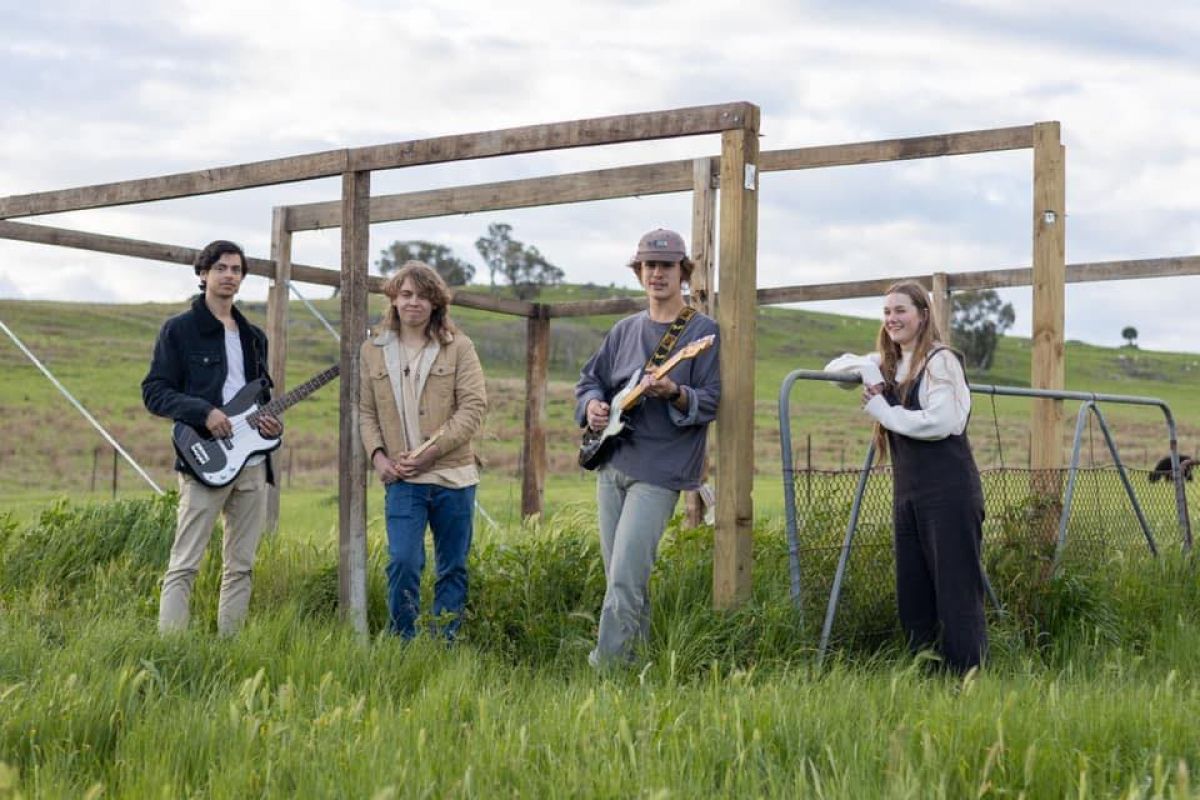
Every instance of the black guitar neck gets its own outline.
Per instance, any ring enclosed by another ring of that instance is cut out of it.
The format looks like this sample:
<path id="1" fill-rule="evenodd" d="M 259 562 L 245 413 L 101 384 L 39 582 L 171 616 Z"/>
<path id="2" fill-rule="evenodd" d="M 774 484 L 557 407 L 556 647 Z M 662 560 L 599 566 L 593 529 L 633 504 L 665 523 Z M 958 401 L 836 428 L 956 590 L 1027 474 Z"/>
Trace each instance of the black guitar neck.
<path id="1" fill-rule="evenodd" d="M 279 416 L 285 410 L 306 397 L 338 376 L 340 371 L 340 365 L 334 365 L 283 395 L 267 403 L 258 409 L 252 416 L 265 415 Z"/>

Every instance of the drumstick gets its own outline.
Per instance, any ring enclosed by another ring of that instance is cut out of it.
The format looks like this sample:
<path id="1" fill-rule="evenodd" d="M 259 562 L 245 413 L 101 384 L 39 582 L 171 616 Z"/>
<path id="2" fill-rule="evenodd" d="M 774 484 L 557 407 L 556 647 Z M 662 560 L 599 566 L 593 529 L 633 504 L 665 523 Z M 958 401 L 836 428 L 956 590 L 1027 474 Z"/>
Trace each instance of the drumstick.
<path id="1" fill-rule="evenodd" d="M 418 457 L 438 440 L 444 431 L 444 428 L 440 428 L 424 442 L 407 454 L 407 458 L 414 459 Z"/>

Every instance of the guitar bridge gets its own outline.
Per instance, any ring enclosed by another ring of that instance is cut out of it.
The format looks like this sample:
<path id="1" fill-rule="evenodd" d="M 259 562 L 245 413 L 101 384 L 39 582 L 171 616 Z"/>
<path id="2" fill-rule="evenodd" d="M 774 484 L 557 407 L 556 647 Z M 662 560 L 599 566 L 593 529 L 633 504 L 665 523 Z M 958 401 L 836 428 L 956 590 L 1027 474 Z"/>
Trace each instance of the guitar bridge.
<path id="1" fill-rule="evenodd" d="M 210 460 L 210 458 L 202 443 L 196 442 L 191 445 L 190 449 L 198 464 L 203 465 L 207 464 Z"/>

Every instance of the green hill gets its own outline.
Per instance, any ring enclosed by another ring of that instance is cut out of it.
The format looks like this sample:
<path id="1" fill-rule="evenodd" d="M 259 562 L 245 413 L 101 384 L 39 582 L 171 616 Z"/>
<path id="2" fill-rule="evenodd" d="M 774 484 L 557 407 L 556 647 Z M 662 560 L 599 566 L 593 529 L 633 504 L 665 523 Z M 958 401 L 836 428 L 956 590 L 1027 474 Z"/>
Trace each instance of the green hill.
<path id="1" fill-rule="evenodd" d="M 77 303 L 0 300 L 0 317 L 161 484 L 172 480 L 168 422 L 150 416 L 141 405 L 140 386 L 159 325 L 186 304 L 93 305 Z M 73 492 L 104 488 L 111 479 L 112 449 L 5 336 L 0 344 L 0 498 L 31 491 Z M 873 320 L 771 307 L 759 313 L 756 393 L 757 469 L 765 477 L 778 472 L 779 457 L 777 398 L 782 378 L 794 368 L 817 369 L 840 352 L 869 350 L 878 326 Z M 1185 453 L 1200 449 L 1200 424 L 1194 390 L 1200 373 L 1200 356 L 1067 344 L 1067 387 L 1074 390 L 1158 397 L 1170 403 L 1180 427 L 1180 447 Z M 479 449 L 492 475 L 517 476 L 524 410 L 525 320 L 458 308 L 453 315 L 476 343 L 488 375 L 491 408 Z M 857 395 L 826 384 L 800 383 L 792 395 L 793 425 L 798 451 L 810 436 L 815 469 L 860 463 L 870 428 L 858 410 Z M 557 319 L 552 325 L 549 425 L 550 474 L 576 473 L 572 388 L 579 368 L 615 318 Z M 289 452 L 281 463 L 287 485 L 313 488 L 336 487 L 337 390 L 331 385 L 288 412 Z M 1024 465 L 1028 450 L 1027 399 L 977 397 L 971 433 L 981 465 Z M 290 309 L 288 383 L 293 386 L 337 360 L 338 344 L 301 303 Z M 1106 408 L 1126 460 L 1138 467 L 1153 463 L 1167 448 L 1165 427 L 1156 409 Z M 1028 339 L 1005 337 L 990 372 L 969 376 L 976 382 L 1028 386 L 1030 347 Z M 547 299 L 588 299 L 614 295 L 610 287 L 560 286 Z M 1064 448 L 1069 445 L 1078 403 L 1066 403 Z M 314 303 L 336 327 L 339 314 L 337 299 Z M 263 303 L 246 303 L 242 309 L 260 325 L 266 316 Z M 130 485 L 138 479 L 123 465 L 119 480 Z M 1097 431 L 1092 445 L 1099 461 L 1104 443 Z M 383 309 L 381 297 L 372 299 L 375 316 Z"/>

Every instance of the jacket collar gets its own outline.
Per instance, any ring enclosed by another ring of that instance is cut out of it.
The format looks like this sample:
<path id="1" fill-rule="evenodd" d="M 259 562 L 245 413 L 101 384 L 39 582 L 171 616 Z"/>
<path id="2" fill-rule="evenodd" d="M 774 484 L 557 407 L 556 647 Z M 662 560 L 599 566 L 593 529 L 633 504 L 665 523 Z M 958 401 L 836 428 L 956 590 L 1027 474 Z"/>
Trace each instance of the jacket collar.
<path id="1" fill-rule="evenodd" d="M 370 340 L 373 345 L 380 347 L 386 347 L 397 335 L 393 329 L 381 327 L 380 331 Z M 438 343 L 443 347 L 453 342 L 453 334 L 447 331 L 447 341 Z"/>
<path id="2" fill-rule="evenodd" d="M 224 327 L 207 306 L 203 293 L 196 296 L 192 303 L 192 310 L 196 317 L 197 324 L 203 333 L 212 333 L 216 332 Z M 240 332 L 248 329 L 247 321 L 235 305 L 231 307 L 232 315 L 237 323 Z"/>

